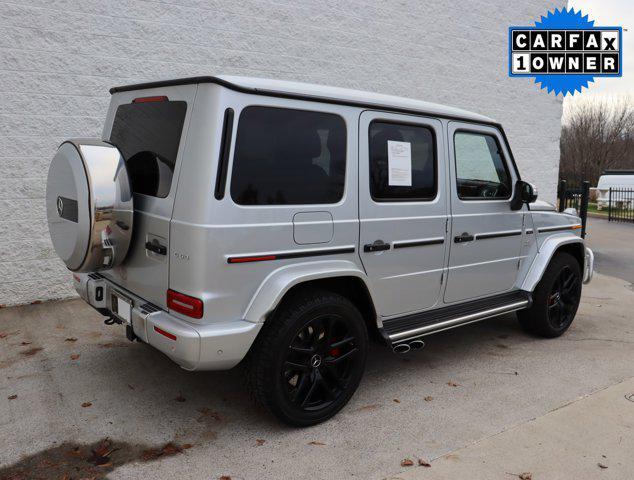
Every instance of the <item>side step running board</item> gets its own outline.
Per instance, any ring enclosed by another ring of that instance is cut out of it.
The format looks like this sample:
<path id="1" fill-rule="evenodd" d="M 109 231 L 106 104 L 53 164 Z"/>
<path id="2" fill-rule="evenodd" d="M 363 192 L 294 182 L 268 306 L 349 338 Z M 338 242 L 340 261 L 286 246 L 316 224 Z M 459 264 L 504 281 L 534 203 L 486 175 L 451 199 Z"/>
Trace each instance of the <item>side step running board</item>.
<path id="1" fill-rule="evenodd" d="M 418 313 L 384 321 L 383 328 L 385 334 L 391 343 L 395 344 L 433 333 L 489 318 L 529 307 L 532 301 L 530 292 L 522 291 L 514 291 L 509 293 L 477 300 L 457 305 L 453 305 L 430 311 Z"/>

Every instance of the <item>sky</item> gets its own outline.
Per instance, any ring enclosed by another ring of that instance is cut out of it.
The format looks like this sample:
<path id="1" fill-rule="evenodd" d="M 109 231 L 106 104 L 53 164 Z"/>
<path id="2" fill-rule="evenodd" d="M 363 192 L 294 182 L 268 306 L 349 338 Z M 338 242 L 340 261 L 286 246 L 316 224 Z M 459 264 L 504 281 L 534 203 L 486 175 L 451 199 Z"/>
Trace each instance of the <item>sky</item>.
<path id="1" fill-rule="evenodd" d="M 594 82 L 589 84 L 589 88 L 583 89 L 581 95 L 575 93 L 574 97 L 575 101 L 578 97 L 588 99 L 589 97 L 628 94 L 634 97 L 634 0 L 568 0 L 568 8 L 572 7 L 576 11 L 580 9 L 584 15 L 588 14 L 590 20 L 595 20 L 595 26 L 623 26 L 622 40 L 623 68 L 623 76 L 616 78 L 595 78 Z M 563 102 L 565 103 L 572 98 L 568 94 Z"/>

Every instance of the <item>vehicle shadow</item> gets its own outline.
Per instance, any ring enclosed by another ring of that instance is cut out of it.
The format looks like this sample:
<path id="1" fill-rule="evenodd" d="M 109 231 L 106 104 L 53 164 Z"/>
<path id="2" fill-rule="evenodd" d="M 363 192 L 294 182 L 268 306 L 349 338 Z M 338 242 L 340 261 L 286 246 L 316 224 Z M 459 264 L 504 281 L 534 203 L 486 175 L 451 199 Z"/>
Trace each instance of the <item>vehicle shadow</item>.
<path id="1" fill-rule="evenodd" d="M 181 369 L 168 358 L 147 344 L 135 343 L 116 346 L 117 365 L 121 368 L 107 368 L 112 359 L 109 352 L 103 352 L 95 361 L 101 366 L 100 375 L 108 387 L 108 396 L 115 399 L 127 398 L 162 417 L 170 420 L 169 424 L 182 425 L 175 432 L 175 438 L 181 437 L 186 429 L 189 441 L 202 440 L 213 441 L 229 424 L 249 425 L 250 429 L 283 430 L 288 429 L 251 399 L 246 388 L 245 367 L 240 365 L 228 371 L 190 372 Z M 520 329 L 513 314 L 439 333 L 425 338 L 426 348 L 405 354 L 397 354 L 384 345 L 371 344 L 361 389 L 366 393 L 387 378 L 392 382 L 391 389 L 396 396 L 406 382 L 399 379 L 416 377 L 422 379 L 430 372 L 442 366 L 449 369 L 453 366 L 477 363 L 480 356 L 503 357 L 512 346 L 535 340 Z M 364 403 L 356 394 L 352 403 Z M 125 409 L 115 415 L 127 415 Z"/>

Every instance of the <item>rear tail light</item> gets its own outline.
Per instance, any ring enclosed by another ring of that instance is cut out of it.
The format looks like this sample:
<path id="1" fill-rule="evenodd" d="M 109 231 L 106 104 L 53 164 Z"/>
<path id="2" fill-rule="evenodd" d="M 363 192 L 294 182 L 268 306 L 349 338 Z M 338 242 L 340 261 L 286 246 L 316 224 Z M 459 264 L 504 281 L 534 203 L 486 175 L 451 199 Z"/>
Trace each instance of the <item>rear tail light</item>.
<path id="1" fill-rule="evenodd" d="M 167 290 L 167 305 L 169 309 L 196 319 L 202 318 L 203 312 L 203 304 L 202 300 L 171 290 Z"/>

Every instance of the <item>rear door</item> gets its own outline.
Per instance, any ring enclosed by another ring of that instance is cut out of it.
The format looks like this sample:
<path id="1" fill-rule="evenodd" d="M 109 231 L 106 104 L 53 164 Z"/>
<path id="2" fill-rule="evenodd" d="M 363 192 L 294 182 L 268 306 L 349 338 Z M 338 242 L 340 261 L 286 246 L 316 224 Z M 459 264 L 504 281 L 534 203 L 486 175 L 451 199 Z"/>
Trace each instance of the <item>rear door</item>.
<path id="1" fill-rule="evenodd" d="M 448 137 L 450 157 L 452 222 L 448 277 L 444 298 L 446 303 L 459 302 L 474 298 L 504 293 L 514 286 L 518 273 L 522 242 L 523 219 L 526 207 L 516 211 L 511 210 L 511 199 L 517 175 L 510 161 L 510 155 L 498 130 L 492 127 L 455 122 L 448 122 Z"/>
<path id="2" fill-rule="evenodd" d="M 370 281 L 380 315 L 388 317 L 433 307 L 439 300 L 445 263 L 447 219 L 446 170 L 444 138 L 441 122 L 436 119 L 388 113 L 366 111 L 361 114 L 359 133 L 359 165 L 360 255 Z"/>
<path id="3" fill-rule="evenodd" d="M 157 305 L 166 308 L 166 292 L 168 288 L 170 226 L 182 153 L 184 149 L 188 123 L 196 92 L 197 85 L 182 86 L 117 93 L 113 98 L 104 131 L 104 137 L 117 146 L 124 156 L 134 192 L 134 221 L 132 241 L 125 263 L 114 269 L 103 272 L 104 276 L 125 289 Z"/>

